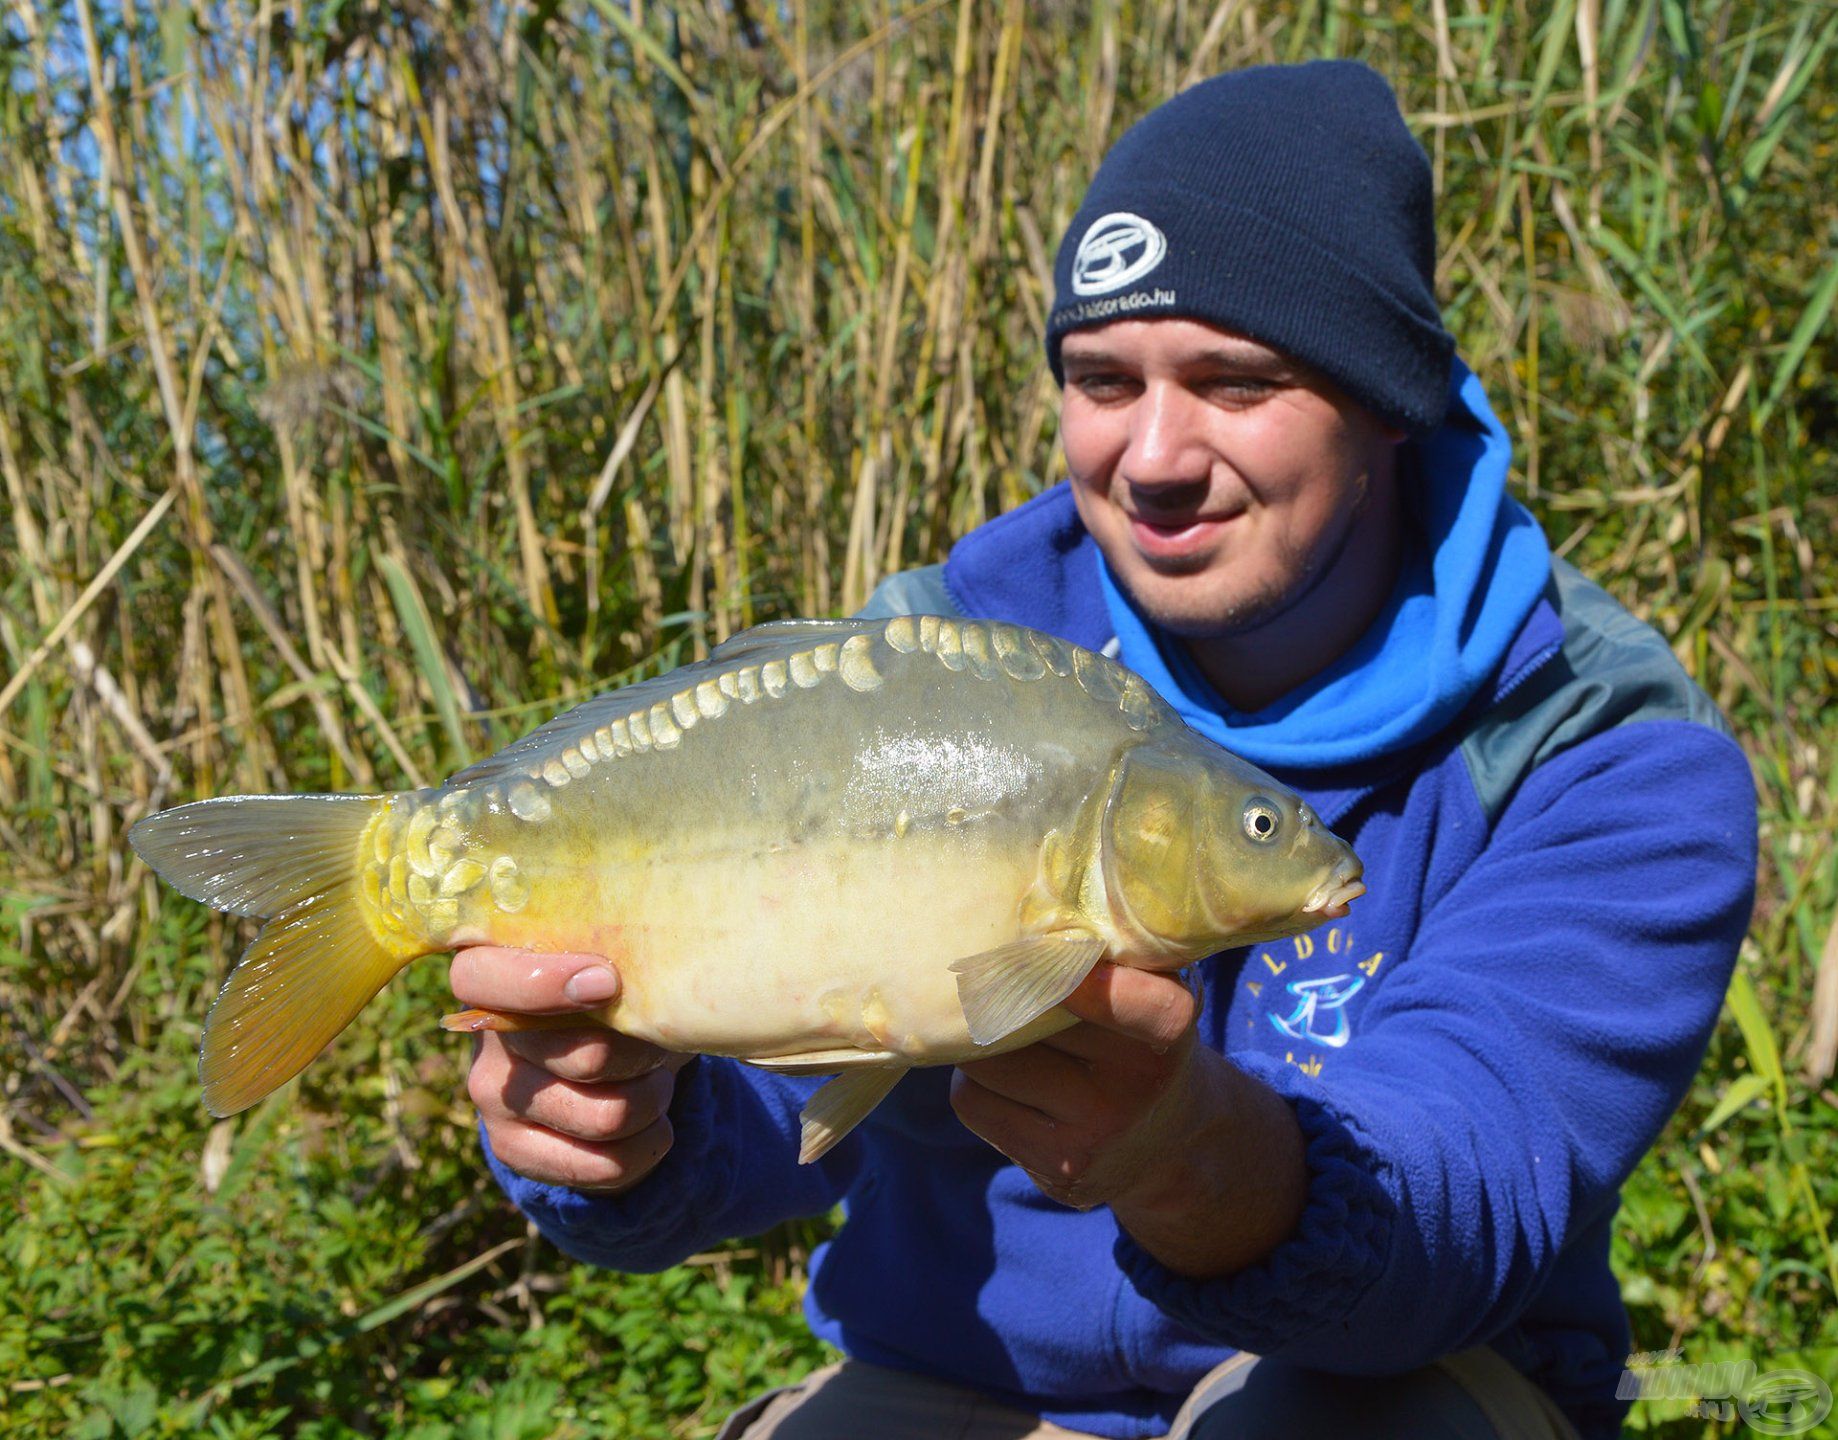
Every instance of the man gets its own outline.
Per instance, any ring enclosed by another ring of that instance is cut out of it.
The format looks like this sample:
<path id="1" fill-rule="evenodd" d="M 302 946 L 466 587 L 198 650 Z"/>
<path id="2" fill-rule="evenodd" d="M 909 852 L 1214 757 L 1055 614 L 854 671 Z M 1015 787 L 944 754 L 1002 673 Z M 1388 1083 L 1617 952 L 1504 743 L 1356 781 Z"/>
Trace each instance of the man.
<path id="1" fill-rule="evenodd" d="M 1062 437 L 1071 481 L 961 540 L 947 564 L 889 580 L 868 608 L 1001 617 L 1120 655 L 1196 727 L 1294 786 L 1363 857 L 1369 894 L 1324 931 L 1216 957 L 1199 967 L 1203 1000 L 1174 977 L 1102 966 L 1066 1004 L 1086 1023 L 1011 1055 L 915 1075 L 819 1165 L 795 1166 L 796 1114 L 812 1085 L 584 1030 L 485 1037 L 471 1076 L 497 1175 L 520 1206 L 569 1254 L 626 1269 L 657 1269 L 715 1241 L 847 1202 L 848 1222 L 816 1260 L 807 1314 L 851 1359 L 730 1421 L 727 1434 L 795 1440 L 861 1435 L 1613 1435 L 1628 1334 L 1608 1256 L 1618 1188 L 1685 1092 L 1715 1018 L 1752 902 L 1755 804 L 1745 759 L 1660 639 L 1551 554 L 1535 521 L 1505 493 L 1510 445 L 1434 305 L 1430 171 L 1383 80 L 1360 65 L 1321 63 L 1238 72 L 1198 85 L 1142 120 L 1109 154 L 1059 251 L 1047 357 L 1063 386 Z M 595 957 L 473 951 L 455 958 L 452 985 L 466 1004 L 552 1013 L 606 1000 L 619 977 Z"/>

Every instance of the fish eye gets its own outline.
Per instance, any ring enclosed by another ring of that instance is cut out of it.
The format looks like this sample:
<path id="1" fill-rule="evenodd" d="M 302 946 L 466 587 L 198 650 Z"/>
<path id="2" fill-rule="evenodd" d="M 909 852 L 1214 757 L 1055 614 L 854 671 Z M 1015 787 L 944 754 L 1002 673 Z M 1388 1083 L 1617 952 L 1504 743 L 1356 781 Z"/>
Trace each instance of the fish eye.
<path id="1" fill-rule="evenodd" d="M 1246 836 L 1257 843 L 1268 843 L 1275 838 L 1280 828 L 1281 816 L 1273 804 L 1261 797 L 1254 797 L 1245 804 L 1242 816 L 1242 823 Z"/>

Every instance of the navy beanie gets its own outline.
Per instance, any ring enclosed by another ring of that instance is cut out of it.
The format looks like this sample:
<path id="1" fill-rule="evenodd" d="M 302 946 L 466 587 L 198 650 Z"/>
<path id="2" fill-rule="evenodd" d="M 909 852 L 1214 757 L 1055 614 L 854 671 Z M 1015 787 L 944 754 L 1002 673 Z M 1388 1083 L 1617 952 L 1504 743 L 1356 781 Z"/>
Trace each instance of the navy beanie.
<path id="1" fill-rule="evenodd" d="M 1447 406 L 1454 341 L 1443 327 L 1434 294 L 1434 204 L 1428 159 L 1402 119 L 1393 91 L 1378 73 L 1358 62 L 1320 61 L 1296 66 L 1265 66 L 1223 74 L 1184 91 L 1136 123 L 1107 154 L 1059 248 L 1046 342 L 1053 377 L 1063 384 L 1059 342 L 1067 332 L 1120 319 L 1177 316 L 1200 320 L 1253 337 L 1315 368 L 1378 416 L 1412 433 L 1439 426 Z"/>

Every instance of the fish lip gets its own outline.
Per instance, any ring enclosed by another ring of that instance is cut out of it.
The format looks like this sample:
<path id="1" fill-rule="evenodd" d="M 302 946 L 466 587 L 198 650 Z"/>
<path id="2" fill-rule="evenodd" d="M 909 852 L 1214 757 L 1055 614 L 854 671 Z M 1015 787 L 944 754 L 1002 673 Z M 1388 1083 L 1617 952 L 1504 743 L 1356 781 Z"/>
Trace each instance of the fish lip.
<path id="1" fill-rule="evenodd" d="M 1318 913 L 1323 919 L 1337 919 L 1346 916 L 1351 901 L 1360 897 L 1367 891 L 1363 881 L 1355 879 L 1347 883 L 1322 899 L 1318 906 L 1310 906 L 1311 913 Z"/>
<path id="2" fill-rule="evenodd" d="M 1354 858 L 1341 863 L 1303 906 L 1304 913 L 1334 919 L 1346 916 L 1349 903 L 1367 892 L 1363 879 L 1363 866 Z"/>

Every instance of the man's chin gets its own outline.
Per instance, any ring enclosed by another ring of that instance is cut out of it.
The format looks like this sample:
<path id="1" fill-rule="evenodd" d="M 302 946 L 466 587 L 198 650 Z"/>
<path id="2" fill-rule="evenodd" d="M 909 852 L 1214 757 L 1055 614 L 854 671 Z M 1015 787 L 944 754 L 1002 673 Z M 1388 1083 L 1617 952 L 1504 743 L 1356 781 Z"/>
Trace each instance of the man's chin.
<path id="1" fill-rule="evenodd" d="M 1139 610 L 1161 630 L 1188 639 L 1200 640 L 1225 638 L 1252 632 L 1284 612 L 1287 596 L 1266 591 L 1242 591 L 1206 580 L 1203 566 L 1184 574 L 1170 573 L 1165 567 L 1155 567 L 1131 577 L 1122 577 Z"/>
<path id="2" fill-rule="evenodd" d="M 1219 558 L 1211 552 L 1203 551 L 1161 555 L 1144 553 L 1138 549 L 1132 556 L 1133 564 L 1149 575 L 1176 578 L 1198 575 L 1219 564 Z"/>

